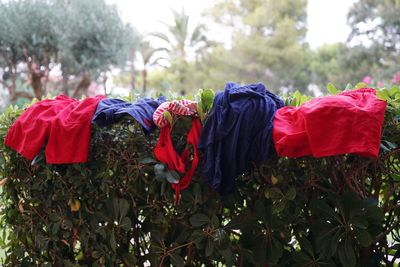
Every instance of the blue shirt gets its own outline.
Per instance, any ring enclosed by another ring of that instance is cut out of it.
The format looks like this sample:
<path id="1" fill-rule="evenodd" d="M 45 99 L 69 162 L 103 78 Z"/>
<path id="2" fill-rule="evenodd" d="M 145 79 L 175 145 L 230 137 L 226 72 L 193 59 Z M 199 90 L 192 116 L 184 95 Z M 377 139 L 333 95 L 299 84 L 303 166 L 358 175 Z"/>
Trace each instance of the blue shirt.
<path id="1" fill-rule="evenodd" d="M 162 96 L 155 100 L 149 98 L 141 99 L 134 103 L 129 103 L 124 101 L 120 99 L 113 99 L 111 98 L 100 101 L 98 105 L 95 113 L 91 121 L 101 127 L 107 126 L 112 124 L 118 121 L 122 116 L 128 115 L 132 117 L 141 124 L 145 133 L 151 132 L 154 127 L 153 118 L 153 114 L 160 104 L 166 101 L 166 97 Z"/>
<path id="2" fill-rule="evenodd" d="M 206 182 L 214 189 L 223 195 L 227 194 L 233 191 L 235 184 L 235 179 L 239 176 L 251 170 L 252 163 L 259 164 L 265 161 L 275 152 L 272 139 L 272 123 L 274 114 L 277 109 L 284 106 L 282 100 L 272 93 L 267 90 L 264 85 L 260 83 L 247 85 L 241 85 L 230 82 L 226 84 L 224 92 L 218 93 L 215 97 L 212 109 L 203 127 L 198 145 L 199 149 L 203 151 L 202 162 L 202 174 Z"/>

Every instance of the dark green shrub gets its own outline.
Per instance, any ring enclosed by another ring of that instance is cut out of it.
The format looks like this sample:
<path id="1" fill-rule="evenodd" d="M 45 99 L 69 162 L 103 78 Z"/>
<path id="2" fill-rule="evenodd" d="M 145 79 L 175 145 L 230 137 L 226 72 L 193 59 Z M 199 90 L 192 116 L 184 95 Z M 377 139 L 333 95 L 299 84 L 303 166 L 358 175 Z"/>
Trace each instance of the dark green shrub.
<path id="1" fill-rule="evenodd" d="M 309 157 L 296 160 L 275 158 L 238 179 L 237 189 L 230 197 L 222 198 L 208 188 L 197 174 L 188 190 L 183 190 L 181 205 L 175 206 L 173 192 L 165 176 L 170 175 L 154 160 L 152 150 L 157 139 L 158 132 L 145 137 L 137 123 L 129 119 L 106 129 L 93 128 L 89 162 L 85 164 L 61 165 L 47 165 L 40 157 L 32 164 L 2 144 L 6 131 L 22 110 L 9 108 L 0 120 L 0 178 L 7 179 L 2 192 L 1 224 L 3 233 L 1 242 L 6 254 L 3 266 L 221 266 L 389 266 L 400 257 L 399 215 L 400 207 L 400 124 L 399 102 L 395 91 L 387 96 L 391 102 L 387 110 L 379 161 L 350 155 L 314 159 Z M 183 119 L 174 133 L 175 141 L 180 144 L 187 122 Z"/>

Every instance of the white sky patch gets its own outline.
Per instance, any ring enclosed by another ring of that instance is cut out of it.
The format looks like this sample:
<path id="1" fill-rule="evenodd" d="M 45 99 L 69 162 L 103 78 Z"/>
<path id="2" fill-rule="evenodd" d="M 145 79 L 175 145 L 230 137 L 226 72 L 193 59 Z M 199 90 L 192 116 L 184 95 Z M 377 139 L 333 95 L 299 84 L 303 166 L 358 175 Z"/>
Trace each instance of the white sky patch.
<path id="1" fill-rule="evenodd" d="M 345 42 L 350 33 L 350 28 L 347 24 L 347 14 L 352 5 L 357 1 L 355 0 L 308 0 L 308 27 L 307 40 L 312 48 L 316 48 L 329 43 Z"/>

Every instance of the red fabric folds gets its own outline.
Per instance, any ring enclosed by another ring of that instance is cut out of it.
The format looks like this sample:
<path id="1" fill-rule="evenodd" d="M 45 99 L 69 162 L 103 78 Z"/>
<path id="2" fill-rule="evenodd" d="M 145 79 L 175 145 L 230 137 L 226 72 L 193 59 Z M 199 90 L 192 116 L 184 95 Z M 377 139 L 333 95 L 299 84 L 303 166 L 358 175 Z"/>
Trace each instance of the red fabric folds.
<path id="1" fill-rule="evenodd" d="M 363 88 L 351 91 L 347 91 L 337 95 L 316 98 L 305 103 L 299 107 L 284 107 L 276 111 L 273 123 L 273 137 L 276 151 L 280 157 L 285 156 L 295 158 L 310 155 L 317 157 L 321 157 L 351 153 L 367 157 L 378 158 L 381 138 L 381 133 L 386 107 L 386 102 L 381 100 L 376 97 L 376 91 L 371 88 Z"/>
<path id="2" fill-rule="evenodd" d="M 199 153 L 197 149 L 197 145 L 199 140 L 201 129 L 201 124 L 198 118 L 194 117 L 192 121 L 192 125 L 190 130 L 187 136 L 187 145 L 181 155 L 178 154 L 174 148 L 170 132 L 171 130 L 169 123 L 161 129 L 160 135 L 157 143 L 154 150 L 154 154 L 157 160 L 167 164 L 170 170 L 174 170 L 184 175 L 177 184 L 172 184 L 172 188 L 175 190 L 176 196 L 176 203 L 180 203 L 180 194 L 181 190 L 185 189 L 189 186 L 190 182 L 199 162 Z M 190 169 L 186 170 L 190 160 L 190 149 L 189 145 L 191 145 L 193 149 L 193 158 Z"/>
<path id="3" fill-rule="evenodd" d="M 98 96 L 84 99 L 80 101 L 62 95 L 52 99 L 48 99 L 37 102 L 28 108 L 15 122 L 8 130 L 4 143 L 31 161 L 37 155 L 42 147 L 47 143 L 45 150 L 46 162 L 52 164 L 80 163 L 88 161 L 88 152 L 90 141 L 91 120 L 98 103 L 104 96 Z"/>

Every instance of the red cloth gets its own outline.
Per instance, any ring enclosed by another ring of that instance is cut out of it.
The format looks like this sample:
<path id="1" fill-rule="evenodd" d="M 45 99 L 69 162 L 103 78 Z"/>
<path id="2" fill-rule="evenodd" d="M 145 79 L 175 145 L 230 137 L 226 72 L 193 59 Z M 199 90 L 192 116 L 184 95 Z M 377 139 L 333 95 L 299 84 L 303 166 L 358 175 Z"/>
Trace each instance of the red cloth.
<path id="1" fill-rule="evenodd" d="M 52 99 L 48 99 L 37 102 L 28 108 L 15 122 L 8 130 L 4 143 L 31 161 L 36 156 L 47 141 L 45 152 L 46 156 L 46 162 L 52 164 L 77 163 L 87 162 L 88 156 L 88 151 L 90 140 L 91 119 L 96 109 L 98 102 L 105 96 L 98 96 L 84 99 L 80 101 L 62 95 Z"/>
<path id="2" fill-rule="evenodd" d="M 321 157 L 351 153 L 367 157 L 378 158 L 381 138 L 381 129 L 383 124 L 386 107 L 386 102 L 378 99 L 375 90 L 371 88 L 364 88 L 351 91 L 347 91 L 337 95 L 318 98 L 309 101 L 298 107 L 284 107 L 276 111 L 273 123 L 273 137 L 276 151 L 280 157 L 285 156 L 293 158 L 309 155 L 316 157 Z"/>
<path id="3" fill-rule="evenodd" d="M 179 203 L 180 199 L 180 194 L 181 190 L 186 189 L 189 185 L 191 181 L 192 177 L 199 162 L 199 153 L 197 149 L 197 145 L 199 140 L 201 129 L 201 124 L 198 118 L 194 117 L 192 121 L 192 125 L 187 137 L 187 146 L 180 156 L 174 148 L 170 132 L 172 132 L 169 123 L 161 129 L 159 138 L 154 150 L 154 154 L 157 160 L 167 164 L 169 169 L 177 171 L 181 173 L 185 173 L 184 175 L 177 184 L 172 184 L 172 188 L 176 191 L 176 202 Z M 186 172 L 186 165 L 188 164 L 190 157 L 190 148 L 188 145 L 191 145 L 193 149 L 193 158 L 190 169 Z"/>

